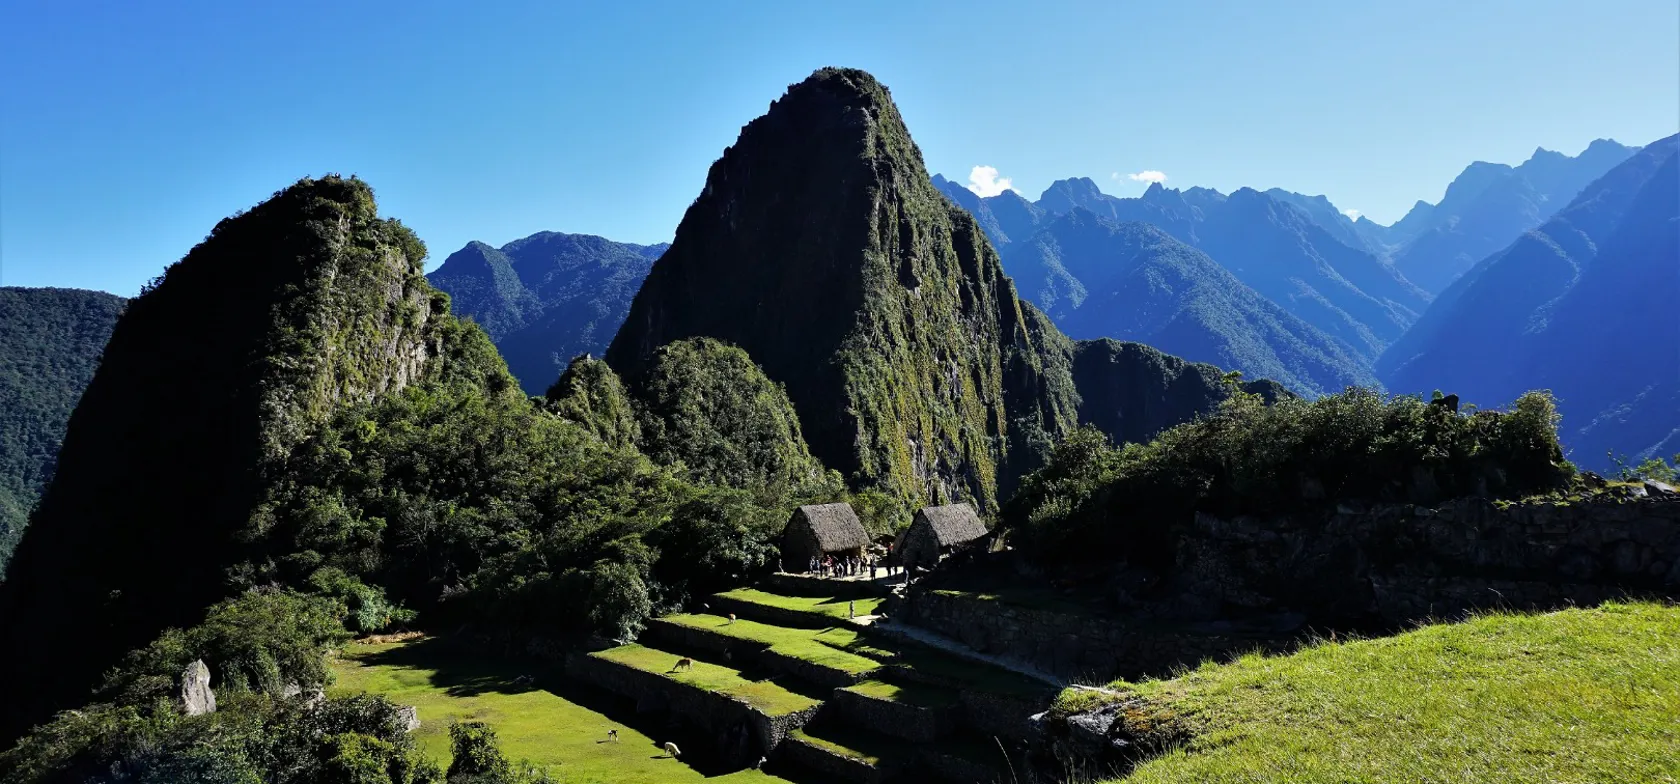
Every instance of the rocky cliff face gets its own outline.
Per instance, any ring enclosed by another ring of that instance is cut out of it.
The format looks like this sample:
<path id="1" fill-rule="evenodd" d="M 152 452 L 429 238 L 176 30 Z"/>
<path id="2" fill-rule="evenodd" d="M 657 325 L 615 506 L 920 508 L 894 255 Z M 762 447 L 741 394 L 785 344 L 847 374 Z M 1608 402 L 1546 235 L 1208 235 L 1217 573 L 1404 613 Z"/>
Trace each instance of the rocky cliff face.
<path id="1" fill-rule="evenodd" d="M 930 503 L 972 498 L 989 507 L 1021 444 L 1010 437 L 1011 397 L 1032 409 L 1071 413 L 1071 387 L 1052 392 L 1068 398 L 1060 405 L 1039 406 L 1037 395 L 1011 396 L 1005 380 L 1048 392 L 1042 351 L 990 244 L 972 217 L 939 195 L 886 89 L 861 70 L 825 69 L 789 89 L 711 168 L 705 187 L 680 224 L 673 245 L 655 265 L 606 356 L 609 363 L 632 380 L 645 371 L 660 345 L 701 335 L 740 345 L 775 380 L 785 384 L 815 455 L 860 483 L 883 485 L 904 499 Z M 1071 418 L 1046 423 L 1053 431 L 1071 425 Z"/>
<path id="2" fill-rule="evenodd" d="M 446 298 L 432 289 L 421 274 L 424 247 L 409 229 L 377 215 L 371 188 L 356 179 L 304 179 L 253 209 L 220 222 L 208 237 L 131 302 L 115 329 L 100 366 L 69 423 L 57 473 L 34 516 L 0 596 L 5 669 L 32 674 L 4 685 L 8 731 L 15 731 L 84 696 L 123 652 L 146 643 L 167 626 L 186 626 L 220 596 L 240 545 L 235 540 L 287 453 L 340 405 L 363 402 L 428 377 L 467 372 L 493 392 L 512 392 L 512 382 L 497 362 L 486 370 L 455 369 L 439 359 L 484 336 L 449 317 Z"/>

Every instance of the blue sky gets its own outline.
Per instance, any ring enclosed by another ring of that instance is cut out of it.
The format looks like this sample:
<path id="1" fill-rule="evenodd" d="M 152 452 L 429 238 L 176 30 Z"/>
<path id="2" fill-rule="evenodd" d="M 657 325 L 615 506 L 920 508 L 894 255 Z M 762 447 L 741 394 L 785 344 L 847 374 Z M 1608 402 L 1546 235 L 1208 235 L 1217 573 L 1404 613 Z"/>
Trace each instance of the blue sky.
<path id="1" fill-rule="evenodd" d="M 1169 186 L 1278 187 L 1316 194 L 1389 223 L 1418 199 L 1437 200 L 1448 181 L 1472 159 L 1519 163 L 1538 145 L 1574 154 L 1597 136 L 1639 145 L 1680 130 L 1680 4 L 1670 0 L 1406 2 L 1026 2 L 668 3 L 215 2 L 91 3 L 74 0 L 0 0 L 0 284 L 89 287 L 129 295 L 200 240 L 218 220 L 309 174 L 355 173 L 375 186 L 384 213 L 403 219 L 429 243 L 433 265 L 471 239 L 498 244 L 541 230 L 585 232 L 633 242 L 666 241 L 721 150 L 788 85 L 826 64 L 870 69 L 891 88 L 931 170 L 964 180 L 975 166 L 990 166 L 1030 198 L 1059 177 L 1090 176 L 1117 196 L 1142 193 L 1129 174 L 1162 171 Z"/>

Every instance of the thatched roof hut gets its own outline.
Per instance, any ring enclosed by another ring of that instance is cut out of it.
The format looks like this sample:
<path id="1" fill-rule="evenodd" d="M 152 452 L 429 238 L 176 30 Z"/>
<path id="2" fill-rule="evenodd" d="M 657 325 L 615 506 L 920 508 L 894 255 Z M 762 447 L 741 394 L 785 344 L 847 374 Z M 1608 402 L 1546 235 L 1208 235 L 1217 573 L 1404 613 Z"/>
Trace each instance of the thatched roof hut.
<path id="1" fill-rule="evenodd" d="M 953 549 L 973 541 L 987 534 L 987 529 L 973 508 L 966 503 L 924 508 L 917 512 L 910 526 L 899 537 L 893 548 L 900 562 L 906 568 L 921 566 L 930 568 Z"/>
<path id="2" fill-rule="evenodd" d="M 861 556 L 869 543 L 869 538 L 854 510 L 846 503 L 801 506 L 795 510 L 783 531 L 781 544 L 784 568 L 792 570 L 804 570 L 811 557 L 836 556 Z"/>

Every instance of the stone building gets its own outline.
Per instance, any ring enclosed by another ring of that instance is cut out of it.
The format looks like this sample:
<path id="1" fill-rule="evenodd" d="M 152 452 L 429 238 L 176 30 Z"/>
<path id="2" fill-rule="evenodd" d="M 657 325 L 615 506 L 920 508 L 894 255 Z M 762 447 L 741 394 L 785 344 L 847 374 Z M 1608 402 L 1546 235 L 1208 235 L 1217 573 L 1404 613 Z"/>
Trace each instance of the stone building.
<path id="1" fill-rule="evenodd" d="M 784 569 L 790 571 L 804 571 L 812 557 L 833 556 L 837 557 L 862 556 L 869 543 L 869 538 L 854 510 L 846 503 L 801 506 L 795 510 L 782 533 L 781 546 Z"/>
<path id="2" fill-rule="evenodd" d="M 898 537 L 893 549 L 904 568 L 922 567 L 931 568 L 946 554 L 955 548 L 969 543 L 985 535 L 987 531 L 974 509 L 966 503 L 922 508 L 916 514 L 911 525 Z"/>

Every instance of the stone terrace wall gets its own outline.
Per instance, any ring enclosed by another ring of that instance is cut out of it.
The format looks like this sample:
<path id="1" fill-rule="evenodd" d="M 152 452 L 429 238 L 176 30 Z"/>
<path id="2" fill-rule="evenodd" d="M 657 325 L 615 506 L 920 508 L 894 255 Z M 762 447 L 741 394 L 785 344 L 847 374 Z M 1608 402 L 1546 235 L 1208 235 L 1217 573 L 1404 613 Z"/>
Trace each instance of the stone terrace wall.
<path id="1" fill-rule="evenodd" d="M 635 700 L 637 712 L 666 712 L 713 732 L 718 738 L 717 754 L 724 759 L 745 766 L 774 750 L 784 742 L 790 733 L 814 718 L 821 706 L 785 715 L 771 716 L 726 696 L 586 654 L 575 654 L 567 658 L 567 675 Z"/>
<path id="2" fill-rule="evenodd" d="M 903 621 L 947 635 L 982 653 L 1010 658 L 1069 681 L 1105 682 L 1116 677 L 1167 671 L 1181 663 L 1191 663 L 1235 650 L 1251 650 L 1281 646 L 1277 640 L 1234 634 L 1202 633 L 1165 627 L 1146 620 L 1107 618 L 1012 605 L 1005 601 L 981 599 L 958 592 L 911 590 L 900 609 Z"/>
<path id="3" fill-rule="evenodd" d="M 1435 508 L 1408 505 L 1369 507 L 1345 505 L 1325 514 L 1273 518 L 1197 516 L 1177 534 L 1175 563 L 1147 595 L 1119 597 L 1131 610 L 1122 616 L 1096 617 L 983 600 L 959 593 L 912 588 L 894 617 L 958 639 L 979 651 L 1014 658 L 1061 677 L 1092 682 L 1165 673 L 1175 666 L 1247 651 L 1285 649 L 1306 629 L 1389 627 L 1486 608 L 1538 610 L 1629 596 L 1680 597 L 1680 499 L 1652 485 L 1646 498 L 1631 500 L 1605 496 L 1562 504 L 1543 502 L 1504 505 L 1470 498 Z"/>
<path id="4" fill-rule="evenodd" d="M 1622 596 L 1680 596 L 1680 499 L 1669 497 L 1630 501 L 1602 497 L 1563 504 L 1533 503 L 1502 506 L 1476 498 L 1434 508 L 1412 506 L 1340 507 L 1334 513 L 1314 518 L 1218 518 L 1200 514 L 1179 542 L 1174 604 L 1179 617 L 1214 617 L 1237 608 L 1301 610 L 1316 623 L 1333 623 L 1374 617 L 1391 624 L 1458 615 L 1469 610 L 1499 607 L 1526 610 L 1595 603 Z"/>

